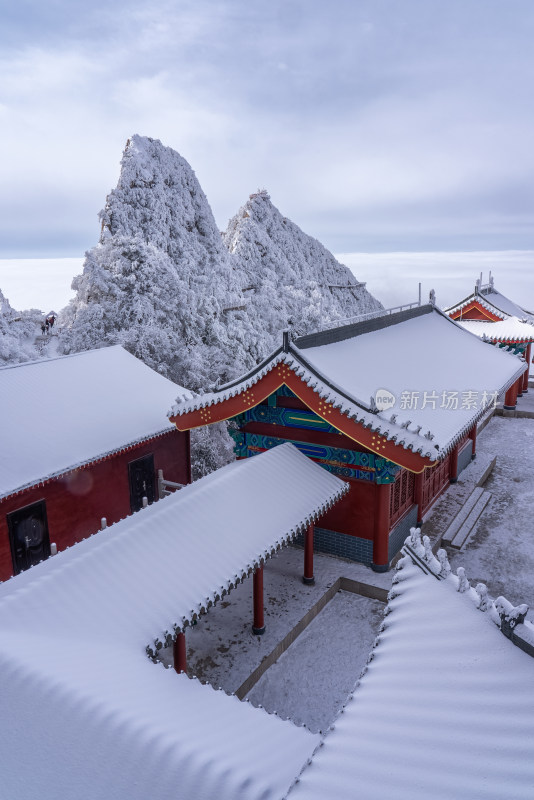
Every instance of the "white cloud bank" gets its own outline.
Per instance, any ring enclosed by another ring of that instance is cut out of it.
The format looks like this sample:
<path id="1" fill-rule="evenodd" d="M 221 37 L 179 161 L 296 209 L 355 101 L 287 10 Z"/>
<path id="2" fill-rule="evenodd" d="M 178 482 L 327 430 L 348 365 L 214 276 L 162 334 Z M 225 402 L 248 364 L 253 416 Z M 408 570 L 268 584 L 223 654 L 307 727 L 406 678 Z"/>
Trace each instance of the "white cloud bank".
<path id="1" fill-rule="evenodd" d="M 337 253 L 338 260 L 350 267 L 359 280 L 366 281 L 368 290 L 387 307 L 417 301 L 418 283 L 422 282 L 422 301 L 427 301 L 431 289 L 435 289 L 437 305 L 446 307 L 462 299 L 473 291 L 476 279 L 483 273 L 483 281 L 487 282 L 489 270 L 493 274 L 497 288 L 523 307 L 534 310 L 534 250 L 510 250 L 506 251 L 440 252 Z"/>
<path id="2" fill-rule="evenodd" d="M 526 308 L 534 311 L 534 250 L 510 250 L 506 251 L 441 252 L 340 253 L 335 257 L 350 268 L 359 280 L 366 281 L 368 290 L 387 307 L 417 301 L 418 283 L 422 282 L 422 299 L 427 302 L 430 289 L 435 289 L 438 306 L 444 307 L 458 301 L 473 291 L 475 281 L 482 271 L 486 282 L 489 270 L 493 273 L 498 289 Z M 58 311 L 65 306 L 74 294 L 70 288 L 72 278 L 81 272 L 83 261 L 81 257 L 49 259 L 12 259 L 0 260 L 0 288 L 15 309 L 38 308 L 46 312 L 52 309 Z"/>

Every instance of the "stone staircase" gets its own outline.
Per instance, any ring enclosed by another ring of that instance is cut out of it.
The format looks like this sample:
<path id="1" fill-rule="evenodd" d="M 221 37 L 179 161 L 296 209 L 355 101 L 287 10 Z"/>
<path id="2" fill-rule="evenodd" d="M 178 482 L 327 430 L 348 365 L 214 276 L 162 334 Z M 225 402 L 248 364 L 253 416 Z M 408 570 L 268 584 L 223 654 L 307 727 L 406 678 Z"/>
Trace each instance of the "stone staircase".
<path id="1" fill-rule="evenodd" d="M 477 485 L 473 490 L 462 507 L 449 526 L 443 535 L 441 540 L 442 546 L 449 546 L 456 549 L 461 549 L 467 540 L 478 520 L 488 504 L 492 496 L 490 492 Z"/>

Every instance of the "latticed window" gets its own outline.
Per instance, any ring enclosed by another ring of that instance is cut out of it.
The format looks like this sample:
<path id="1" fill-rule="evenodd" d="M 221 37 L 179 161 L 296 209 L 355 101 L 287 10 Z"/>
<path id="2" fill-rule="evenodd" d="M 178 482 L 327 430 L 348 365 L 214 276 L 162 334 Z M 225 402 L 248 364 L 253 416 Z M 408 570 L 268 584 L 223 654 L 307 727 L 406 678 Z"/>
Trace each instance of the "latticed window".
<path id="1" fill-rule="evenodd" d="M 398 473 L 395 483 L 391 486 L 390 503 L 390 525 L 395 524 L 413 504 L 414 491 L 415 481 L 413 473 L 403 469 Z"/>
<path id="2" fill-rule="evenodd" d="M 446 458 L 432 469 L 425 470 L 424 474 L 423 495 L 423 513 L 427 510 L 437 496 L 449 482 L 450 456 Z"/>

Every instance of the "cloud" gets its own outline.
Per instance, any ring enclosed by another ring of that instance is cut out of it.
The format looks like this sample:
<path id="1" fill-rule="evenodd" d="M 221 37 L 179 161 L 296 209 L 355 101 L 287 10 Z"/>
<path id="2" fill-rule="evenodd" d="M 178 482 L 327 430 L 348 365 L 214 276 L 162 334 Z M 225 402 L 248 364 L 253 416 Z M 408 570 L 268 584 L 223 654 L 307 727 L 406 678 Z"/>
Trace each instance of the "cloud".
<path id="1" fill-rule="evenodd" d="M 418 300 L 418 284 L 422 283 L 422 301 L 427 303 L 430 290 L 435 289 L 437 304 L 443 308 L 450 306 L 472 293 L 477 278 L 483 272 L 483 282 L 487 282 L 490 270 L 494 276 L 496 288 L 523 307 L 534 310 L 534 285 L 532 281 L 534 266 L 534 250 L 522 251 L 423 252 L 351 253 L 339 253 L 335 257 L 350 268 L 358 279 L 367 282 L 367 289 L 387 307 L 413 302 Z"/>
<path id="2" fill-rule="evenodd" d="M 82 4 L 60 0 L 46 5 L 28 1 L 11 11 L 0 34 L 3 55 L 0 61 L 0 146 L 6 155 L 1 164 L 0 234 L 4 251 L 24 253 L 24 240 L 52 254 L 81 252 L 97 240 L 96 214 L 117 179 L 120 156 L 127 137 L 135 132 L 158 138 L 188 159 L 197 173 L 221 228 L 257 186 L 267 186 L 280 209 L 332 249 L 532 247 L 533 155 L 529 137 L 534 115 L 530 101 L 534 67 L 531 54 L 534 8 L 520 0 L 513 10 L 476 0 L 465 0 L 461 15 L 454 3 L 433 8 L 432 17 L 421 0 L 406 0 L 398 10 L 379 2 L 276 0 L 268 4 L 182 0 Z"/>

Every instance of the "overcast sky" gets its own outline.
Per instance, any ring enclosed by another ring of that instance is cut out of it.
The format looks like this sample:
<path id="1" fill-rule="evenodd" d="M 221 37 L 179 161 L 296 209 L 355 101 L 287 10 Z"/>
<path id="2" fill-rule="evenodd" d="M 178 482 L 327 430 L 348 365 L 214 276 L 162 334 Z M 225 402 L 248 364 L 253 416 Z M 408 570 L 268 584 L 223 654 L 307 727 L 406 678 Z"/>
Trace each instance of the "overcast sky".
<path id="1" fill-rule="evenodd" d="M 97 213 L 117 180 L 122 149 L 129 135 L 136 132 L 156 138 L 179 151 L 193 166 L 222 229 L 252 191 L 265 186 L 279 209 L 334 252 L 432 250 L 534 250 L 534 149 L 533 145 L 534 3 L 530 0 L 211 0 L 130 1 L 20 0 L 2 5 L 0 27 L 0 258 L 78 256 L 98 241 Z"/>

